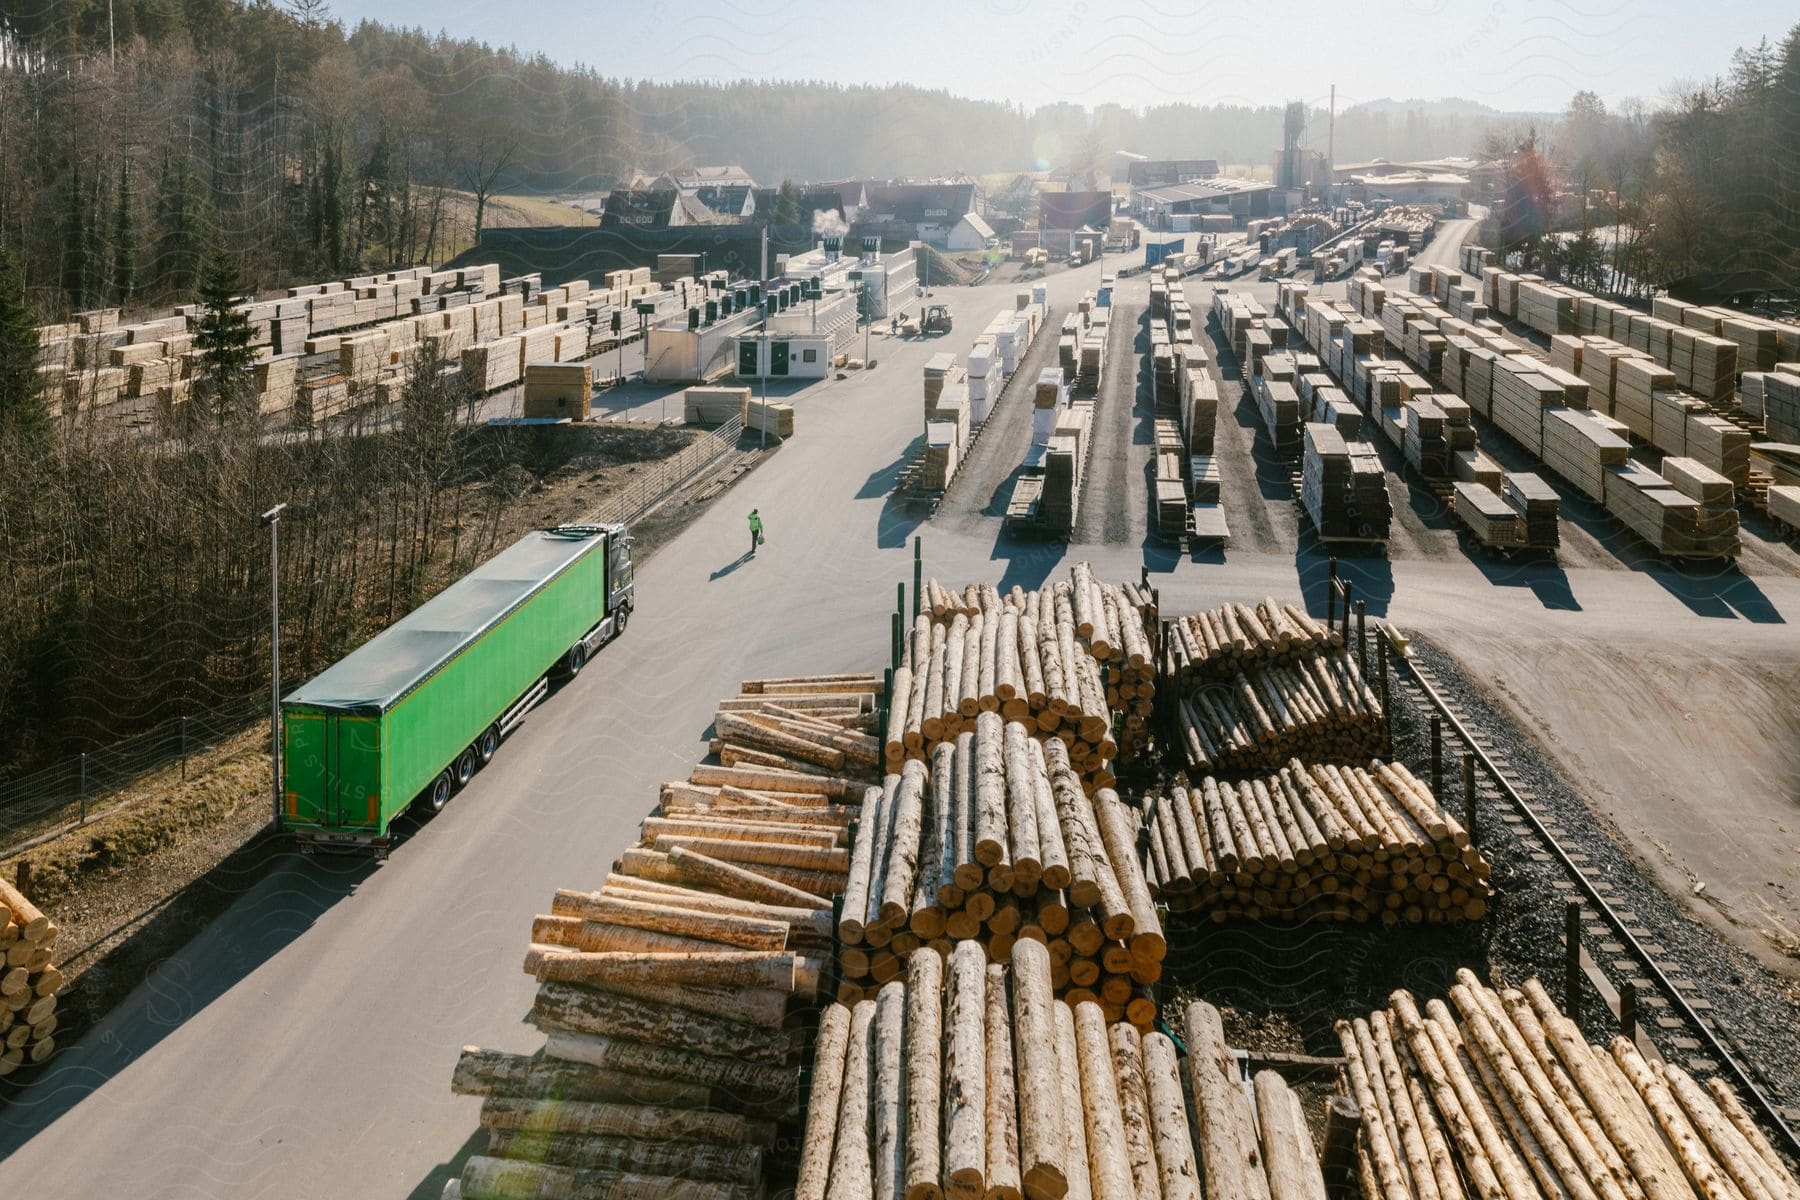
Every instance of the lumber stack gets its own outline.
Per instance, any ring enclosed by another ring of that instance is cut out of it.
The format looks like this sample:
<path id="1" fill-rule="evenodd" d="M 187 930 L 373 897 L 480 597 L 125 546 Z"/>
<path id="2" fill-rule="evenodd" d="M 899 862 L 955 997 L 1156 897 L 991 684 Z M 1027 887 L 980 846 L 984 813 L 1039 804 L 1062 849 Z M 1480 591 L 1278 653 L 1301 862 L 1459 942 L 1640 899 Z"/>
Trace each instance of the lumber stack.
<path id="1" fill-rule="evenodd" d="M 1377 453 L 1367 442 L 1346 440 L 1334 425 L 1310 422 L 1304 426 L 1301 501 L 1320 540 L 1385 542 L 1391 530 L 1392 507 L 1386 484 L 1386 472 Z"/>
<path id="2" fill-rule="evenodd" d="M 1248 662 L 1291 663 L 1309 654 L 1342 645 L 1342 636 L 1310 616 L 1300 605 L 1280 605 L 1271 596 L 1253 606 L 1232 604 L 1170 619 L 1166 656 L 1166 673 L 1180 691 L 1190 690 L 1208 680 L 1231 678 Z"/>
<path id="3" fill-rule="evenodd" d="M 1741 552 L 1736 507 L 1729 501 L 1703 501 L 1683 492 L 1673 480 L 1637 464 L 1607 468 L 1605 507 L 1631 530 L 1650 543 L 1656 553 L 1680 557 L 1735 557 Z M 1678 463 L 1686 462 L 1705 471 L 1692 459 L 1674 459 Z"/>
<path id="4" fill-rule="evenodd" d="M 55 1050 L 57 994 L 63 983 L 63 973 L 53 964 L 58 926 L 8 882 L 0 878 L 0 1078 L 11 1074 L 27 1063 L 41 1063 Z"/>
<path id="5" fill-rule="evenodd" d="M 763 1157 L 776 1132 L 767 1114 L 792 1101 L 798 1061 L 787 1025 L 791 1000 L 811 1001 L 833 944 L 832 904 L 848 868 L 848 830 L 866 789 L 852 777 L 874 762 L 874 680 L 865 674 L 752 680 L 720 705 L 714 724 L 725 750 L 742 750 L 736 766 L 697 767 L 690 781 L 664 785 L 658 807 L 643 821 L 641 845 L 627 850 L 597 891 L 562 889 L 533 923 L 524 968 L 539 984 L 528 1020 L 547 1036 L 543 1047 L 529 1055 L 466 1047 L 454 1071 L 453 1091 L 484 1097 L 480 1119 L 489 1141 L 445 1191 L 468 1200 L 624 1194 L 747 1200 L 763 1194 Z"/>
<path id="6" fill-rule="evenodd" d="M 1480 919 L 1486 912 L 1491 868 L 1456 817 L 1442 810 L 1428 787 L 1403 765 L 1373 760 L 1366 766 L 1304 765 L 1293 759 L 1276 774 L 1234 782 L 1207 775 L 1194 787 L 1178 787 L 1146 801 L 1151 884 L 1171 911 L 1203 912 L 1217 922 L 1234 918 L 1445 923 Z"/>
<path id="7" fill-rule="evenodd" d="M 1501 478 L 1500 495 L 1523 520 L 1526 547 L 1537 549 L 1555 549 L 1559 544 L 1559 524 L 1560 499 L 1556 491 L 1535 474 L 1523 472 L 1508 472 Z"/>
<path id="8" fill-rule="evenodd" d="M 1299 1100 L 1278 1074 L 1266 1070 L 1247 1086 L 1236 1056 L 1225 1044 L 1219 1012 L 1203 1002 L 1190 1006 L 1185 1024 L 1187 1080 L 1175 1040 L 1146 1026 L 1107 1022 L 1098 1004 L 1058 1004 L 1051 995 L 1049 954 L 1031 943 L 1008 968 L 986 963 L 966 944 L 944 959 L 927 947 L 913 953 L 905 973 L 871 998 L 827 1009 L 821 1020 L 794 1200 L 846 1197 L 1025 1197 L 1031 1200 L 1197 1200 L 1204 1194 L 1246 1200 L 1324 1200 L 1324 1180 Z"/>
<path id="9" fill-rule="evenodd" d="M 1166 944 L 1136 850 L 1137 820 L 1132 809 L 1108 786 L 1086 795 L 1060 739 L 1035 740 L 1023 724 L 986 710 L 978 714 L 973 729 L 935 747 L 929 763 L 913 758 L 887 780 L 858 825 L 837 933 L 840 944 L 841 999 L 852 1001 L 894 979 L 912 950 L 923 943 L 944 950 L 958 942 L 978 941 L 988 961 L 1007 963 L 1020 940 L 1040 941 L 1052 950 L 1058 991 L 1100 1000 L 1115 1020 L 1160 977 Z"/>
<path id="10" fill-rule="evenodd" d="M 1114 586 L 1096 580 L 1087 562 L 1074 564 L 1070 578 L 1028 593 L 1016 586 L 1003 596 L 989 584 L 969 585 L 957 592 L 929 579 L 895 678 L 885 745 L 886 770 L 896 773 L 907 758 L 929 762 L 936 747 L 973 729 L 978 712 L 999 712 L 1006 720 L 1020 722 L 1034 739 L 1060 739 L 1087 793 L 1113 783 L 1109 760 L 1136 752 L 1147 739 L 1155 691 L 1155 657 L 1148 630 L 1155 627 L 1148 595 L 1134 585 Z"/>
<path id="11" fill-rule="evenodd" d="M 1793 1196 L 1800 1185 L 1723 1079 L 1699 1081 L 1672 1063 L 1649 1061 L 1623 1036 L 1604 1047 L 1590 1044 L 1535 978 L 1519 989 L 1494 990 L 1463 969 L 1448 999 L 1419 1004 L 1406 990 L 1393 992 L 1388 1009 L 1337 1026 L 1352 1092 L 1362 1115 L 1357 1157 L 1364 1195 L 1399 1200 L 1439 1200 L 1468 1193 L 1522 1200 L 1619 1196 L 1675 1200 Z"/>

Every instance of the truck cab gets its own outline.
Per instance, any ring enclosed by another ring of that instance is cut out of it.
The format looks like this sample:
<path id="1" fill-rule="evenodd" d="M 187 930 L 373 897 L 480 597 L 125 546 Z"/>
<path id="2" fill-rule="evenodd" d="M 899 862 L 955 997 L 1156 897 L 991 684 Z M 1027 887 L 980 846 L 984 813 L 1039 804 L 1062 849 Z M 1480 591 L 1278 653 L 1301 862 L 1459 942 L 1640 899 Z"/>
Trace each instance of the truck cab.
<path id="1" fill-rule="evenodd" d="M 632 549 L 634 540 L 623 525 L 582 526 L 568 525 L 549 531 L 570 536 L 601 536 L 605 539 L 606 591 L 602 617 L 572 649 L 565 664 L 566 674 L 576 674 L 590 657 L 602 647 L 623 634 L 635 605 L 635 572 Z"/>

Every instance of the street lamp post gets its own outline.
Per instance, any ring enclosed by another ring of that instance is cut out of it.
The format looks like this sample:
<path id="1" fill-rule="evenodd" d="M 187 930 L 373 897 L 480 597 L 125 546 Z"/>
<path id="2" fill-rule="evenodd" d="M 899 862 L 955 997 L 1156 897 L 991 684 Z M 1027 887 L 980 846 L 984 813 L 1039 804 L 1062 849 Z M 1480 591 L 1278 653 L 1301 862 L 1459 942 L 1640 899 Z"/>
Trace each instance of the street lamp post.
<path id="1" fill-rule="evenodd" d="M 271 747 L 272 817 L 274 829 L 279 830 L 282 822 L 283 808 L 280 708 L 280 649 L 278 523 L 287 505 L 284 501 L 262 514 L 261 521 L 270 529 L 271 577 Z"/>

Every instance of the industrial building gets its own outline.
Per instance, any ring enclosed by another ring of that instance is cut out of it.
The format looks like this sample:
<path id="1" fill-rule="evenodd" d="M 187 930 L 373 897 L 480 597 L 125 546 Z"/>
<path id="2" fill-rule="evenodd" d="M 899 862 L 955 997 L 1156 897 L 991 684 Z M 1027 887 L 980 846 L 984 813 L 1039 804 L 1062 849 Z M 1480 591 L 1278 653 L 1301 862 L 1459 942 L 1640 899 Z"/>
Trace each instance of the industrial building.
<path id="1" fill-rule="evenodd" d="M 1147 227 L 1184 233 L 1196 225 L 1195 217 L 1230 215 L 1236 228 L 1241 228 L 1249 221 L 1282 214 L 1274 184 L 1233 178 L 1220 177 L 1152 188 L 1133 193 L 1132 203 L 1135 214 Z"/>

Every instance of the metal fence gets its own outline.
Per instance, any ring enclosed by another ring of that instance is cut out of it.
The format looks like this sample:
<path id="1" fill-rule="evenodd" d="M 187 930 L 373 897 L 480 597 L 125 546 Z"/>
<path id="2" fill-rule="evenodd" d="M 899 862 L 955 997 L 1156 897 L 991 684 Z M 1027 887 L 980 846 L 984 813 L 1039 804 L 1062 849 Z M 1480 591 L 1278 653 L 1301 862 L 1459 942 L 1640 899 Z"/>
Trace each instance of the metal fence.
<path id="1" fill-rule="evenodd" d="M 608 499 L 583 519 L 583 523 L 627 523 L 641 515 L 736 447 L 745 428 L 744 419 L 739 416 L 660 463 L 628 488 Z"/>
<path id="2" fill-rule="evenodd" d="M 82 753 L 32 773 L 0 782 L 0 859 L 14 852 L 22 843 L 49 832 L 77 826 L 108 808 L 114 796 L 149 772 L 181 762 L 212 749 L 243 730 L 248 722 L 265 712 L 263 699 L 247 697 L 213 709 L 170 718 L 150 729 L 94 751 Z"/>

